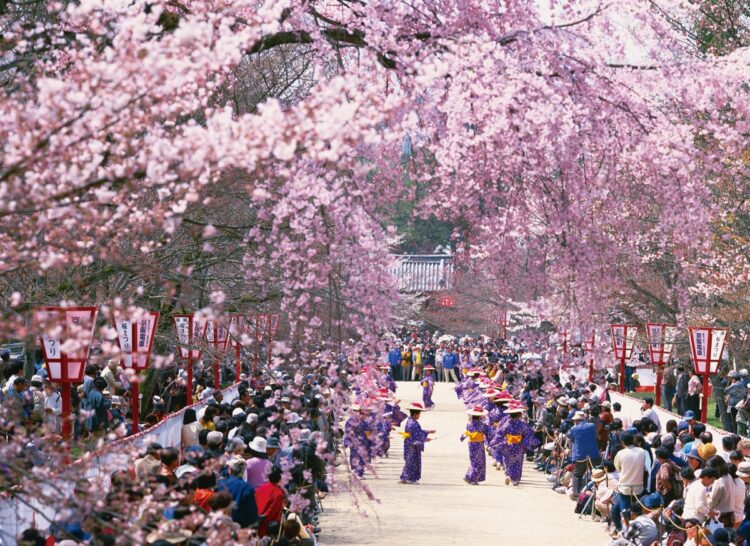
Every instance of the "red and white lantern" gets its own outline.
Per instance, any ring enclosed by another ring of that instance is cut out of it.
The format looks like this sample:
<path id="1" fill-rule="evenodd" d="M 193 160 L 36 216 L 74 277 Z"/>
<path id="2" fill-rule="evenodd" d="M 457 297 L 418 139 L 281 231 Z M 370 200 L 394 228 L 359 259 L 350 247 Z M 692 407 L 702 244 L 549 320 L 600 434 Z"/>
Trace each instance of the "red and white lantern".
<path id="1" fill-rule="evenodd" d="M 192 402 L 193 388 L 193 359 L 200 359 L 201 351 L 199 348 L 195 348 L 196 343 L 203 339 L 206 330 L 207 324 L 205 320 L 198 320 L 192 315 L 174 315 L 173 318 L 181 357 L 187 360 L 187 403 L 189 406 Z"/>
<path id="2" fill-rule="evenodd" d="M 206 333 L 206 340 L 213 349 L 214 355 L 214 389 L 221 389 L 220 374 L 220 368 L 222 356 L 226 349 L 227 343 L 229 339 L 229 333 L 228 328 L 220 321 L 212 320 L 207 322 Z"/>
<path id="3" fill-rule="evenodd" d="M 655 323 L 647 322 L 646 327 L 651 363 L 657 367 L 656 374 L 655 396 L 657 405 L 661 404 L 661 388 L 663 369 L 664 365 L 668 362 L 672 352 L 675 340 L 678 334 L 678 326 L 662 323 Z"/>
<path id="4" fill-rule="evenodd" d="M 625 362 L 631 358 L 637 337 L 638 326 L 631 324 L 610 324 L 612 339 L 612 344 L 615 357 L 620 361 L 619 393 L 624 392 L 625 366 Z"/>
<path id="5" fill-rule="evenodd" d="M 72 433 L 71 414 L 71 399 L 70 384 L 82 383 L 89 350 L 93 337 L 96 319 L 97 308 L 92 306 L 85 307 L 45 307 L 35 309 L 33 315 L 34 329 L 40 333 L 39 341 L 50 381 L 62 383 L 62 434 L 65 439 L 69 439 Z"/>
<path id="6" fill-rule="evenodd" d="M 707 419 L 708 382 L 710 374 L 715 373 L 718 369 L 723 353 L 728 331 L 728 328 L 698 327 L 688 327 L 692 356 L 696 373 L 703 376 L 703 390 L 701 408 L 701 420 L 705 423 Z"/>

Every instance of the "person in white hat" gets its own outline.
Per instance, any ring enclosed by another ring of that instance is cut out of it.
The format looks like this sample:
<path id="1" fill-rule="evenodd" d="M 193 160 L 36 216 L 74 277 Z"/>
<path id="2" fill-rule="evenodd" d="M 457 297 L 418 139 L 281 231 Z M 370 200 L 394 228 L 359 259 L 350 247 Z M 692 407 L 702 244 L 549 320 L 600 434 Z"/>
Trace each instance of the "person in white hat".
<path id="1" fill-rule="evenodd" d="M 475 406 L 468 410 L 469 420 L 466 429 L 459 439 L 463 442 L 467 438 L 469 443 L 469 450 L 470 466 L 463 480 L 472 485 L 476 485 L 486 479 L 486 461 L 485 440 L 489 438 L 491 430 L 484 419 L 487 415 L 487 411 L 481 406 Z"/>
<path id="2" fill-rule="evenodd" d="M 419 418 L 425 409 L 423 404 L 419 403 L 413 403 L 406 407 L 408 408 L 410 415 L 404 427 L 404 432 L 401 433 L 404 438 L 404 455 L 405 463 L 400 478 L 400 483 L 405 484 L 416 484 L 421 478 L 422 454 L 424 448 L 424 443 L 431 441 L 428 434 L 434 434 L 436 430 L 426 430 L 422 429 L 418 422 Z"/>
<path id="3" fill-rule="evenodd" d="M 266 438 L 259 436 L 255 436 L 251 441 L 248 446 L 251 457 L 246 460 L 246 480 L 248 484 L 256 490 L 268 481 L 268 474 L 272 468 L 272 464 L 267 457 L 267 442 Z"/>

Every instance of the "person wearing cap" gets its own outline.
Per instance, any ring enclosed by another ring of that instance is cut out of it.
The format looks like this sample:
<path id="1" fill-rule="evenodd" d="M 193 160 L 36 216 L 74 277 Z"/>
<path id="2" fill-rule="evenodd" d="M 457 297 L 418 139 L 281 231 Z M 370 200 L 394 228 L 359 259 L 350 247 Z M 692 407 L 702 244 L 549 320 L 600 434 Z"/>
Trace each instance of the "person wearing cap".
<path id="1" fill-rule="evenodd" d="M 486 461 L 485 442 L 491 432 L 490 427 L 485 423 L 484 419 L 487 415 L 487 411 L 481 406 L 475 406 L 468 411 L 469 419 L 466 429 L 460 437 L 460 442 L 468 439 L 469 445 L 469 450 L 470 466 L 463 480 L 470 484 L 475 485 L 486 480 Z"/>
<path id="2" fill-rule="evenodd" d="M 595 494 L 594 505 L 596 512 L 603 518 L 608 518 L 611 512 L 614 495 L 617 485 L 617 481 L 616 477 L 610 474 L 606 468 L 597 468 L 592 471 L 591 478 L 595 485 Z"/>
<path id="3" fill-rule="evenodd" d="M 627 516 L 629 520 L 629 524 L 627 530 L 623 531 L 621 536 L 610 542 L 607 546 L 650 546 L 655 543 L 659 543 L 660 534 L 655 522 L 648 514 L 644 514 L 644 510 L 640 503 L 634 503 L 628 511 Z"/>
<path id="4" fill-rule="evenodd" d="M 513 403 L 504 411 L 509 417 L 507 422 L 499 427 L 492 440 L 493 444 L 500 447 L 501 458 L 504 464 L 506 477 L 504 484 L 508 485 L 512 482 L 514 486 L 518 485 L 522 477 L 523 463 L 525 451 L 533 449 L 540 443 L 533 431 L 520 417 L 526 412 L 526 407 L 520 403 Z"/>
<path id="5" fill-rule="evenodd" d="M 409 415 L 404 426 L 404 430 L 401 434 L 404 439 L 403 447 L 404 451 L 404 459 L 405 463 L 401 474 L 399 483 L 406 484 L 416 484 L 421 478 L 422 456 L 425 443 L 431 441 L 430 434 L 434 434 L 435 430 L 424 430 L 419 424 L 419 420 L 425 408 L 422 404 L 414 402 L 407 407 Z"/>
<path id="6" fill-rule="evenodd" d="M 586 420 L 585 414 L 581 411 L 577 411 L 573 417 L 573 426 L 568 432 L 566 436 L 572 443 L 571 457 L 574 463 L 571 498 L 577 500 L 581 487 L 586 484 L 581 484 L 581 479 L 589 469 L 599 465 L 601 461 L 601 456 L 598 447 L 598 443 L 596 425 Z"/>
<path id="7" fill-rule="evenodd" d="M 227 465 L 228 476 L 218 481 L 216 491 L 228 491 L 232 496 L 233 501 L 232 516 L 232 520 L 243 528 L 254 526 L 259 521 L 258 512 L 255 497 L 255 491 L 244 479 L 246 468 L 245 460 L 241 457 L 232 457 L 229 461 Z"/>
<path id="8" fill-rule="evenodd" d="M 435 405 L 432 400 L 432 396 L 434 388 L 434 379 L 432 375 L 434 367 L 430 365 L 424 367 L 424 376 L 422 377 L 421 384 L 423 390 L 422 397 L 423 403 L 426 409 L 431 409 Z"/>

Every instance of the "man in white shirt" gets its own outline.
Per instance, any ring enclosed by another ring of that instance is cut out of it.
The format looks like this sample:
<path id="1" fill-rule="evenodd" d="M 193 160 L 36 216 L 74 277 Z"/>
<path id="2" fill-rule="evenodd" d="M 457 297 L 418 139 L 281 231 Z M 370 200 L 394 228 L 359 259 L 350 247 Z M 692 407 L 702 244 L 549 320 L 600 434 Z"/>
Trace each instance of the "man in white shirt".
<path id="1" fill-rule="evenodd" d="M 652 398 L 648 397 L 643 399 L 642 407 L 641 410 L 643 419 L 648 419 L 653 422 L 656 426 L 658 431 L 661 431 L 660 421 L 657 413 L 653 408 L 654 402 Z"/>
<path id="2" fill-rule="evenodd" d="M 708 502 L 708 489 L 714 482 L 718 476 L 718 472 L 714 468 L 701 469 L 699 479 L 690 484 L 687 489 L 685 495 L 685 503 L 683 513 L 683 520 L 692 519 L 698 520 L 701 524 L 705 522 L 708 517 L 710 510 Z"/>
<path id="3" fill-rule="evenodd" d="M 617 535 L 622 529 L 621 513 L 630 508 L 636 496 L 643 492 L 645 482 L 647 453 L 642 449 L 635 446 L 633 434 L 628 432 L 624 432 L 619 436 L 623 447 L 615 456 L 614 465 L 619 473 L 619 482 L 617 488 L 617 493 L 613 502 L 612 519 Z"/>

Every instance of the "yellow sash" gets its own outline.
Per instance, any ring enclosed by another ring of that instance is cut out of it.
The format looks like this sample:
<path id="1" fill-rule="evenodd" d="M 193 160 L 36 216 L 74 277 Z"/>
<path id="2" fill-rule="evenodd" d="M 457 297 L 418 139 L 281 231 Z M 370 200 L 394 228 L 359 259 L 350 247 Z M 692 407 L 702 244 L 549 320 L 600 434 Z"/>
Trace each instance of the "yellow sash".
<path id="1" fill-rule="evenodd" d="M 484 433 L 480 432 L 472 432 L 468 431 L 464 431 L 464 434 L 468 439 L 470 443 L 484 442 L 485 438 Z"/>
<path id="2" fill-rule="evenodd" d="M 410 438 L 411 434 L 407 432 L 399 431 L 399 434 L 403 437 L 401 438 L 406 439 Z"/>
<path id="3" fill-rule="evenodd" d="M 522 442 L 522 435 L 513 435 L 507 434 L 506 437 L 506 441 L 509 445 L 513 445 L 518 444 Z"/>
<path id="4" fill-rule="evenodd" d="M 429 383 L 427 381 L 423 381 L 422 383 L 422 387 L 428 387 Z"/>

